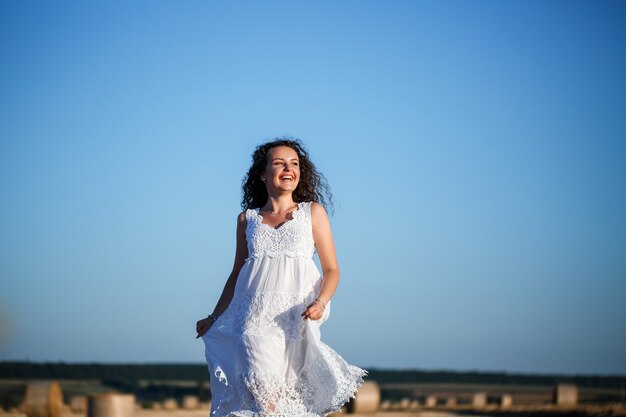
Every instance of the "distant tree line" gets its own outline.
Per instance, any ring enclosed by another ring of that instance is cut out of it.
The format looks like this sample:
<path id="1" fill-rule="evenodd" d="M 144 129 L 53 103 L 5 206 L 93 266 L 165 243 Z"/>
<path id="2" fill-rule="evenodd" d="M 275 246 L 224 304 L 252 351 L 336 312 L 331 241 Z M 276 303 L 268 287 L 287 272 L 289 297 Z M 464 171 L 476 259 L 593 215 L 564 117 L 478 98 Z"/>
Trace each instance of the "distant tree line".
<path id="1" fill-rule="evenodd" d="M 0 365 L 0 379 L 96 379 L 106 381 L 123 381 L 129 389 L 135 388 L 138 380 L 209 380 L 208 367 L 204 364 L 107 364 L 95 363 L 71 364 L 60 362 L 2 361 Z M 498 372 L 461 371 L 430 371 L 415 369 L 397 370 L 366 368 L 369 372 L 366 379 L 384 383 L 464 383 L 510 385 L 537 385 L 552 386 L 558 383 L 573 383 L 580 387 L 619 388 L 626 386 L 626 375 L 571 375 L 549 374 L 533 374 Z"/>
<path id="2" fill-rule="evenodd" d="M 25 361 L 2 361 L 0 365 L 0 378 L 35 379 L 91 379 L 127 381 L 150 380 L 195 380 L 208 378 L 208 370 L 206 365 L 188 364 L 106 364 L 96 363 L 70 364 L 63 362 L 46 362 L 40 363 Z"/>
<path id="3" fill-rule="evenodd" d="M 612 388 L 623 388 L 626 384 L 626 375 L 607 376 L 601 375 L 572 375 L 550 374 L 534 374 L 499 372 L 461 371 L 437 371 L 415 370 L 399 370 L 369 369 L 368 379 L 376 380 L 380 383 L 453 383 L 510 385 L 553 386 L 559 383 L 571 383 L 581 387 Z"/>

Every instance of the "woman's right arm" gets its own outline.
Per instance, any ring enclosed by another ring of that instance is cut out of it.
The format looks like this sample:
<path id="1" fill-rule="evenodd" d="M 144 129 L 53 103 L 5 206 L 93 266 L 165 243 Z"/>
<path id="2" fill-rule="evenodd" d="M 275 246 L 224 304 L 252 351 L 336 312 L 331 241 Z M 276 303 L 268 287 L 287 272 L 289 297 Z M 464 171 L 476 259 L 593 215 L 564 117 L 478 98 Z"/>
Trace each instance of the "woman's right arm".
<path id="1" fill-rule="evenodd" d="M 246 223 L 245 211 L 238 215 L 236 233 L 236 250 L 234 262 L 232 270 L 225 285 L 221 296 L 212 314 L 218 318 L 228 307 L 233 297 L 236 283 L 239 273 L 245 262 L 245 260 L 248 256 L 248 251 L 246 237 Z"/>

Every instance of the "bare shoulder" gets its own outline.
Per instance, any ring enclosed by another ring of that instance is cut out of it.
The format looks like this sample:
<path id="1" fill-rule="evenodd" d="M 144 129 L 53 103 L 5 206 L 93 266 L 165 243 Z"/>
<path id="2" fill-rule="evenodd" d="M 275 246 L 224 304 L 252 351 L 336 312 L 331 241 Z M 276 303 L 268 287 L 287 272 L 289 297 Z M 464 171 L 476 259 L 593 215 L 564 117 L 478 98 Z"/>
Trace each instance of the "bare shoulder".
<path id="1" fill-rule="evenodd" d="M 312 223 L 313 228 L 316 229 L 316 225 L 318 227 L 325 228 L 330 226 L 330 222 L 325 207 L 321 204 L 317 202 L 312 202 L 310 208 L 311 217 Z"/>
<path id="2" fill-rule="evenodd" d="M 315 217 L 318 217 L 323 216 L 321 217 L 327 216 L 326 210 L 325 209 L 323 205 L 317 202 L 313 201 L 310 206 L 311 215 Z"/>
<path id="3" fill-rule="evenodd" d="M 246 210 L 245 210 L 238 214 L 237 219 L 237 229 L 241 231 L 245 230 L 245 229 L 247 225 Z"/>

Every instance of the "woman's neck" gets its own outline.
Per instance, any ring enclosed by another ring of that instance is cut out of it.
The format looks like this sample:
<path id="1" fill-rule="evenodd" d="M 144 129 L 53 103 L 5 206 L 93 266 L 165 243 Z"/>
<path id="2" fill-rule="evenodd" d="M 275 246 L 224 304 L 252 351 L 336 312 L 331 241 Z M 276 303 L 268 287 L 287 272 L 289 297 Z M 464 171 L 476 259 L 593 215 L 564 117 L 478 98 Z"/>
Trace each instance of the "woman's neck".
<path id="1" fill-rule="evenodd" d="M 269 196 L 268 200 L 261 210 L 269 211 L 275 213 L 283 213 L 291 210 L 296 204 L 293 200 L 291 193 L 287 195 L 273 196 Z"/>

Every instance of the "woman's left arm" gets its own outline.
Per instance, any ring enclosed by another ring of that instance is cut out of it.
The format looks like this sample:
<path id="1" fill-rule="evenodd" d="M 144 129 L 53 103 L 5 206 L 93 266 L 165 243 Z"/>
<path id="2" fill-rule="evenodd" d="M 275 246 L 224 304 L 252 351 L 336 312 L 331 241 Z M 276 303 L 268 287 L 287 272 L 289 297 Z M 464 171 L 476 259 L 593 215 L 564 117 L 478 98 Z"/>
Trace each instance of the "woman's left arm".
<path id="1" fill-rule="evenodd" d="M 325 209 L 322 205 L 316 202 L 312 202 L 310 206 L 313 229 L 313 236 L 322 268 L 323 278 L 320 293 L 318 297 L 324 304 L 328 303 L 336 291 L 339 281 L 340 275 L 332 233 L 330 222 Z M 303 315 L 312 319 L 316 320 L 322 317 L 323 307 L 318 303 L 314 301 L 307 309 Z"/>

